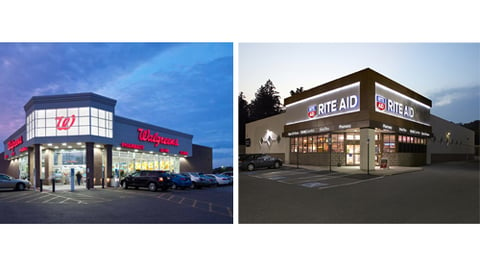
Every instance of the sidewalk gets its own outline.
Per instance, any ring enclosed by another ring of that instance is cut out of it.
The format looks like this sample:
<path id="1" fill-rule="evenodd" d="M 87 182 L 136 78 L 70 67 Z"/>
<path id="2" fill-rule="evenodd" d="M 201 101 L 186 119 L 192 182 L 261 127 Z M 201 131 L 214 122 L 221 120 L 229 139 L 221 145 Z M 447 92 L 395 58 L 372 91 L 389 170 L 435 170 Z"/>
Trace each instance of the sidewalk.
<path id="1" fill-rule="evenodd" d="M 56 192 L 64 192 L 68 191 L 69 192 L 71 191 L 71 187 L 70 185 L 56 184 L 55 189 Z M 74 190 L 75 191 L 87 191 L 87 189 L 85 184 L 81 185 L 75 185 Z M 43 192 L 52 192 L 52 185 L 43 185 Z M 90 190 L 98 190 L 102 189 L 102 186 L 100 185 L 95 185 L 93 189 Z M 106 185 L 105 185 L 105 189 L 111 189 L 114 187 L 110 187 Z M 37 187 L 37 191 L 40 191 L 40 187 Z M 33 190 L 33 186 L 32 185 L 31 190 Z"/>
<path id="2" fill-rule="evenodd" d="M 422 171 L 424 167 L 411 167 L 391 166 L 387 169 L 383 169 L 376 165 L 375 170 L 370 170 L 370 175 L 378 175 L 380 176 L 391 175 L 407 173 L 411 172 Z M 367 171 L 360 170 L 360 166 L 344 166 L 338 167 L 333 165 L 331 168 L 333 172 L 336 172 L 348 174 L 367 174 Z M 330 166 L 319 166 L 303 165 L 299 165 L 298 167 L 310 170 L 323 171 L 328 171 Z M 296 164 L 282 164 L 286 167 L 296 168 L 297 166 Z"/>

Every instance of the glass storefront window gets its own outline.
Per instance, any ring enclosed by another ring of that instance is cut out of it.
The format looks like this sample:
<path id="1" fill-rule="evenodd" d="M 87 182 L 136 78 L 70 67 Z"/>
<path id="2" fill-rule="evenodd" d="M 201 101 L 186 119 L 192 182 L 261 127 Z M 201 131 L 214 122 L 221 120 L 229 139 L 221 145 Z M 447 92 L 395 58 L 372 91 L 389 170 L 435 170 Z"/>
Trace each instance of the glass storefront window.
<path id="1" fill-rule="evenodd" d="M 27 179 L 29 178 L 28 165 L 28 156 L 21 156 L 19 160 L 19 169 L 20 175 L 19 173 L 20 179 Z"/>
<path id="2" fill-rule="evenodd" d="M 347 133 L 346 136 L 346 140 L 351 140 L 349 141 L 356 140 L 360 140 L 360 134 L 358 133 Z"/>
<path id="3" fill-rule="evenodd" d="M 396 146 L 395 135 L 393 134 L 384 134 L 383 137 L 383 143 L 384 147 L 383 148 L 383 152 L 387 153 L 391 153 L 396 151 Z"/>
<path id="4" fill-rule="evenodd" d="M 344 134 L 332 134 L 332 151 L 335 152 L 344 152 Z"/>
<path id="5" fill-rule="evenodd" d="M 85 179 L 86 175 L 86 157 L 85 150 L 81 149 L 75 149 L 67 150 L 61 149 L 63 150 L 56 150 L 52 152 L 53 156 L 53 171 L 50 173 L 51 177 L 62 183 L 67 184 L 69 183 L 70 172 L 72 168 L 77 172 L 79 171 Z"/>
<path id="6" fill-rule="evenodd" d="M 290 137 L 290 152 L 314 153 L 316 152 L 320 153 L 329 151 L 330 147 L 328 142 L 329 134 L 324 134 L 320 135 L 301 137 Z M 345 137 L 343 133 L 341 134 L 332 134 L 332 151 L 337 152 L 344 152 L 344 145 Z"/>
<path id="7" fill-rule="evenodd" d="M 85 135 L 92 135 L 110 138 L 113 138 L 112 123 L 112 113 L 104 110 L 91 107 L 82 107 L 78 108 L 67 108 L 40 110 L 36 110 L 29 114 L 26 120 L 27 136 L 27 140 L 37 137 L 72 136 Z"/>
<path id="8" fill-rule="evenodd" d="M 128 152 L 120 151 L 112 151 L 113 161 L 113 169 L 119 169 L 120 176 L 124 176 L 128 174 L 132 173 L 137 170 L 163 170 L 177 172 L 177 174 L 180 170 L 180 158 L 178 157 L 164 155 L 145 153 Z"/>
<path id="9" fill-rule="evenodd" d="M 290 138 L 290 151 L 293 152 L 298 152 L 298 137 L 294 137 Z"/>

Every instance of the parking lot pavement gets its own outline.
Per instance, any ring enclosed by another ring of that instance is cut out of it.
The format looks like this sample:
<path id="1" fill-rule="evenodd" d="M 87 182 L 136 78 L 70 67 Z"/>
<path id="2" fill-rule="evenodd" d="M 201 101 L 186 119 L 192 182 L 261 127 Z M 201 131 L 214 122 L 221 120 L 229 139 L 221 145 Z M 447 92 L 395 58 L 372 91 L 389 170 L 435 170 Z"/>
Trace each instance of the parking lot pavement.
<path id="1" fill-rule="evenodd" d="M 26 191 L 0 191 L 0 208 L 2 212 L 0 223 L 155 223 L 159 224 L 166 223 L 233 223 L 233 186 L 223 186 L 193 190 L 171 190 L 164 192 L 151 192 L 145 189 L 130 189 L 114 188 L 71 191 L 43 192 L 30 190 Z"/>
<path id="2" fill-rule="evenodd" d="M 353 174 L 324 170 L 313 170 L 302 168 L 297 169 L 292 167 L 283 167 L 277 170 L 268 170 L 268 169 L 249 172 L 242 172 L 242 174 L 261 179 L 275 181 L 281 183 L 300 186 L 305 188 L 326 189 L 351 185 L 384 178 L 384 176 L 361 174 Z"/>
<path id="3" fill-rule="evenodd" d="M 252 172 L 241 172 L 239 179 L 239 223 L 356 223 L 373 223 L 378 224 L 389 223 L 444 224 L 479 223 L 479 183 L 478 178 L 479 166 L 478 162 L 454 162 L 434 164 L 413 172 L 382 176 L 371 176 L 364 174 L 343 174 L 339 172 L 317 171 L 302 169 L 260 170 Z"/>
<path id="4" fill-rule="evenodd" d="M 109 201 L 112 199 L 102 198 L 103 197 L 89 195 L 86 190 L 79 192 L 71 192 L 61 191 L 53 193 L 54 192 L 36 192 L 32 190 L 27 191 L 19 192 L 0 192 L 0 203 L 15 203 L 38 204 L 89 204 Z"/>

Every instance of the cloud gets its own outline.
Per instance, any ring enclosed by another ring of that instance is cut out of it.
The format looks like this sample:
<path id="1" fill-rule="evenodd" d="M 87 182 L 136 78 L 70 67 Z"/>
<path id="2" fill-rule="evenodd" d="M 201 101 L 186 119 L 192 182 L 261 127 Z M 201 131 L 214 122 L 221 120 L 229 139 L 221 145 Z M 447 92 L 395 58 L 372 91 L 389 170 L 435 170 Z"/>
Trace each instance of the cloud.
<path id="1" fill-rule="evenodd" d="M 437 98 L 433 103 L 433 106 L 437 106 L 439 107 L 451 104 L 454 100 L 459 98 L 458 94 L 457 96 L 450 94 L 448 94 Z"/>
<path id="2" fill-rule="evenodd" d="M 480 90 L 480 86 L 473 86 L 471 87 L 451 88 L 438 90 L 437 92 L 431 93 L 431 97 L 433 105 L 433 107 L 441 107 L 449 105 L 453 103 L 457 103 L 461 99 L 469 98 L 478 97 Z"/>
<path id="3" fill-rule="evenodd" d="M 433 107 L 432 105 L 431 113 L 452 122 L 459 123 L 466 123 L 477 120 L 480 120 L 480 86 L 472 86 L 474 87 L 457 88 L 447 89 L 432 95 Z"/>
<path id="4" fill-rule="evenodd" d="M 44 87 L 35 88 L 33 91 L 32 96 L 36 96 L 47 95 L 53 93 L 54 93 L 59 89 L 59 85 L 54 83 L 51 83 Z"/>

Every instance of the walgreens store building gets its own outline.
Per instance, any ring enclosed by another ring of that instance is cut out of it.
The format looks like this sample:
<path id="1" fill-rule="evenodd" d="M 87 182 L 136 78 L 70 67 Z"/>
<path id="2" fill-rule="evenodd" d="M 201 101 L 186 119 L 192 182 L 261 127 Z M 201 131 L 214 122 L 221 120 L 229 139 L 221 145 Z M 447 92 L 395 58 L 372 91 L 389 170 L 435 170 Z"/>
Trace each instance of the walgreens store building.
<path id="1" fill-rule="evenodd" d="M 44 179 L 44 184 L 48 184 L 53 179 L 58 183 L 68 184 L 72 169 L 76 174 L 79 170 L 84 179 L 89 179 L 91 184 L 100 185 L 103 179 L 107 185 L 112 183 L 114 176 L 120 177 L 136 170 L 165 170 L 174 172 L 189 171 L 199 171 L 210 172 L 212 168 L 212 148 L 192 144 L 192 135 L 160 127 L 115 115 L 116 100 L 91 93 L 80 93 L 63 95 L 33 97 L 24 107 L 26 115 L 25 124 L 4 141 L 4 153 L 1 167 L 3 172 L 15 177 L 28 179 L 38 187 L 40 179 Z"/>

